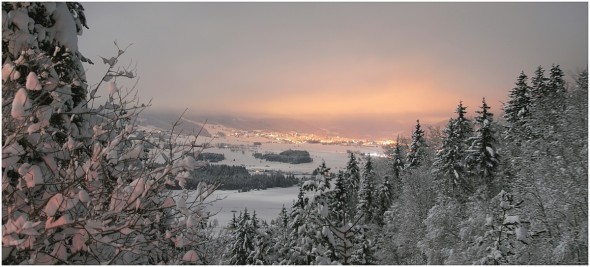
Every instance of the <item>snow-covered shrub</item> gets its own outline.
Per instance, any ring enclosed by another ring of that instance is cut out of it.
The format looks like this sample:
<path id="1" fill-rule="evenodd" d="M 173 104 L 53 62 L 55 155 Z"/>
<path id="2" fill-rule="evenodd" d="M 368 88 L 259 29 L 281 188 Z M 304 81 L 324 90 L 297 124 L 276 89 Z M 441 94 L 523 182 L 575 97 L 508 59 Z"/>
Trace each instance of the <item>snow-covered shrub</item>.
<path id="1" fill-rule="evenodd" d="M 85 25 L 84 8 L 78 3 L 4 3 L 2 5 L 3 29 L 2 80 L 3 84 L 2 165 L 3 176 L 2 185 L 2 262 L 6 264 L 92 264 L 199 263 L 200 229 L 208 217 L 203 211 L 203 201 L 216 189 L 215 185 L 201 184 L 195 193 L 196 199 L 187 199 L 188 192 L 184 189 L 180 198 L 174 196 L 174 192 L 166 189 L 167 184 L 182 183 L 184 173 L 201 166 L 194 158 L 194 139 L 179 145 L 172 130 L 171 138 L 163 143 L 154 143 L 151 134 L 137 131 L 137 115 L 146 106 L 137 102 L 134 89 L 117 88 L 117 79 L 135 77 L 134 71 L 117 67 L 117 62 L 126 50 L 117 48 L 117 55 L 103 61 L 109 70 L 95 88 L 89 88 L 81 62 L 91 62 L 78 52 L 77 39 Z M 98 106 L 97 90 L 105 90 L 104 83 L 108 83 L 109 97 Z"/>

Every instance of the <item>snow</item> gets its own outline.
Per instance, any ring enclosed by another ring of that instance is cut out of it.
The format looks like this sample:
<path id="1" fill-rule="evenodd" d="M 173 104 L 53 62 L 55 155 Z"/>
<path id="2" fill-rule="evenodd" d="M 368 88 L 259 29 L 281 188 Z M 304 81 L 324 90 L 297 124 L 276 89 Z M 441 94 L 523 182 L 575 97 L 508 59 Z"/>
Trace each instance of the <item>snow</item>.
<path id="1" fill-rule="evenodd" d="M 495 156 L 495 152 L 492 147 L 487 146 L 486 149 L 492 158 L 493 157 Z"/>
<path id="2" fill-rule="evenodd" d="M 89 195 L 87 191 L 83 189 L 81 189 L 78 193 L 78 197 L 80 201 L 84 203 L 88 203 L 90 200 Z"/>
<path id="3" fill-rule="evenodd" d="M 297 199 L 299 188 L 296 186 L 287 188 L 273 188 L 265 190 L 253 191 L 239 193 L 235 190 L 217 190 L 206 200 L 209 202 L 220 199 L 208 204 L 206 209 L 211 215 L 209 221 L 217 220 L 220 227 L 226 227 L 232 218 L 234 213 L 238 214 L 246 208 L 250 211 L 255 209 L 258 219 L 269 221 L 277 218 L 283 205 L 288 209 L 293 205 L 293 201 Z M 191 191 L 190 199 L 196 198 Z"/>
<path id="4" fill-rule="evenodd" d="M 528 242 L 528 231 L 526 227 L 520 226 L 515 229 L 515 232 L 517 240 L 525 242 Z"/>
<path id="5" fill-rule="evenodd" d="M 145 178 L 138 178 L 129 184 L 129 188 L 133 190 L 127 202 L 128 203 L 132 203 L 142 195 L 145 189 Z"/>
<path id="6" fill-rule="evenodd" d="M 17 163 L 20 158 L 21 157 L 19 156 L 24 154 L 24 149 L 22 146 L 15 142 L 7 146 L 2 149 L 2 168 L 6 168 L 13 165 Z"/>
<path id="7" fill-rule="evenodd" d="M 53 28 L 55 31 L 55 39 L 68 50 L 71 52 L 78 52 L 78 41 L 75 22 L 66 5 L 66 3 L 62 2 L 57 2 L 56 5 L 55 11 L 53 12 L 52 17 L 55 22 Z"/>
<path id="8" fill-rule="evenodd" d="M 111 67 L 112 67 L 116 64 L 117 60 L 115 57 L 110 57 L 112 58 L 108 59 L 101 57 L 103 59 L 103 63 L 106 64 L 107 64 Z M 113 76 L 108 76 L 110 80 L 110 78 Z"/>
<path id="9" fill-rule="evenodd" d="M 33 23 L 33 20 L 28 16 L 27 11 L 25 8 L 20 8 L 15 10 L 11 10 L 8 14 L 8 20 L 13 24 L 21 31 L 29 33 L 29 23 Z"/>
<path id="10" fill-rule="evenodd" d="M 44 211 L 47 215 L 48 216 L 54 216 L 64 199 L 62 194 L 60 193 L 59 193 L 55 195 L 50 199 L 45 207 Z"/>
<path id="11" fill-rule="evenodd" d="M 327 167 L 331 168 L 331 172 L 337 172 L 345 169 L 348 158 L 347 150 L 358 151 L 362 153 L 370 153 L 381 152 L 382 148 L 372 147 L 351 146 L 339 145 L 305 144 L 287 144 L 266 142 L 257 148 L 245 147 L 252 144 L 248 139 L 241 141 L 218 139 L 214 139 L 220 143 L 227 143 L 237 145 L 244 145 L 244 149 L 240 149 L 233 151 L 229 148 L 220 148 L 214 147 L 208 148 L 203 152 L 221 153 L 225 155 L 225 160 L 213 164 L 239 165 L 243 165 L 248 169 L 253 169 L 261 171 L 268 170 L 280 170 L 285 172 L 289 172 L 302 174 L 305 173 L 310 174 L 321 164 L 322 160 L 326 162 Z M 263 153 L 269 152 L 278 153 L 289 149 L 298 150 L 307 150 L 312 158 L 314 162 L 298 164 L 293 164 L 278 162 L 272 162 L 254 158 L 252 154 L 256 152 Z"/>
<path id="12" fill-rule="evenodd" d="M 58 259 L 62 260 L 63 261 L 67 261 L 67 251 L 66 247 L 62 242 L 58 242 L 54 247 L 54 249 L 51 255 Z"/>
<path id="13" fill-rule="evenodd" d="M 53 13 L 56 9 L 56 3 L 52 2 L 44 2 L 43 5 L 45 6 L 46 10 L 46 14 L 48 14 L 48 15 Z"/>
<path id="14" fill-rule="evenodd" d="M 120 230 L 120 231 L 123 235 L 127 235 L 131 234 L 134 230 L 127 227 L 125 227 Z"/>
<path id="15" fill-rule="evenodd" d="M 14 64 L 11 62 L 6 62 L 2 67 L 2 81 L 6 81 L 13 75 L 16 70 Z"/>
<path id="16" fill-rule="evenodd" d="M 50 91 L 52 91 L 56 89 L 59 83 L 58 79 L 51 77 L 49 79 L 48 77 L 46 81 L 45 82 L 45 90 Z"/>
<path id="17" fill-rule="evenodd" d="M 197 253 L 193 250 L 188 250 L 184 255 L 182 259 L 183 261 L 192 262 L 196 263 L 198 259 L 198 257 Z"/>
<path id="18" fill-rule="evenodd" d="M 489 216 L 487 216 L 486 219 L 485 226 L 492 226 L 493 224 L 493 217 Z"/>
<path id="19" fill-rule="evenodd" d="M 27 235 L 40 235 L 34 228 L 40 224 L 40 222 L 36 222 L 34 223 L 28 220 L 28 216 L 24 214 L 20 214 L 16 220 L 9 219 L 5 225 L 4 231 L 4 235 L 8 235 L 12 233 L 24 234 Z"/>
<path id="20" fill-rule="evenodd" d="M 24 88 L 20 88 L 15 95 L 12 105 L 11 116 L 16 119 L 24 119 L 24 117 L 30 114 L 29 108 L 30 109 L 31 108 L 31 104 L 28 98 L 28 94 Z"/>
<path id="21" fill-rule="evenodd" d="M 42 88 L 41 84 L 39 81 L 37 76 L 35 72 L 30 72 L 27 77 L 26 84 L 26 88 L 30 90 L 41 90 Z"/>
<path id="22" fill-rule="evenodd" d="M 503 223 L 504 224 L 515 224 L 520 223 L 520 219 L 518 215 L 509 215 L 508 217 L 507 215 Z"/>
<path id="23" fill-rule="evenodd" d="M 117 93 L 119 89 L 117 87 L 114 81 L 110 81 L 112 82 L 109 82 L 108 87 L 109 96 L 111 96 L 111 97 L 116 93 Z"/>
<path id="24" fill-rule="evenodd" d="M 190 215 L 189 215 L 186 221 L 186 226 L 187 228 L 191 228 L 197 226 L 199 222 L 199 220 L 197 216 L 193 214 L 192 214 Z"/>
<path id="25" fill-rule="evenodd" d="M 119 160 L 138 159 L 143 154 L 144 150 L 144 149 L 143 145 L 139 144 L 135 144 L 133 148 L 128 151 L 119 158 Z"/>
<path id="26" fill-rule="evenodd" d="M 72 248 L 72 253 L 75 253 L 79 251 L 82 251 L 87 249 L 87 247 L 85 243 L 86 235 L 87 235 L 85 231 L 82 229 L 78 230 L 78 233 L 74 234 L 74 235 L 72 239 L 72 245 L 71 250 Z"/>
<path id="27" fill-rule="evenodd" d="M 175 246 L 178 248 L 182 248 L 186 245 L 187 241 L 186 240 L 182 234 L 178 235 L 175 241 Z"/>
<path id="28" fill-rule="evenodd" d="M 30 188 L 34 187 L 39 184 L 41 184 L 44 182 L 43 175 L 42 175 L 40 167 L 36 165 L 32 165 L 28 170 L 24 177 L 27 187 Z"/>
<path id="29" fill-rule="evenodd" d="M 329 208 L 325 205 L 319 205 L 319 212 L 320 216 L 324 217 L 322 218 L 327 218 L 327 217 L 329 213 Z"/>
<path id="30" fill-rule="evenodd" d="M 180 197 L 176 202 L 176 204 L 177 208 L 181 210 L 186 209 L 186 199 L 182 197 Z"/>
<path id="31" fill-rule="evenodd" d="M 175 161 L 173 165 L 172 173 L 175 173 L 182 170 L 188 171 L 192 171 L 196 168 L 201 167 L 206 165 L 206 162 L 200 162 L 195 160 L 194 157 L 190 156 L 191 155 L 187 155 L 182 158 L 183 159 L 177 160 Z"/>
<path id="32" fill-rule="evenodd" d="M 189 172 L 185 171 L 182 171 L 184 172 L 180 172 L 176 177 L 177 182 L 178 180 L 179 185 L 181 188 L 185 188 L 187 183 L 187 179 L 191 177 Z"/>
<path id="33" fill-rule="evenodd" d="M 54 217 L 48 217 L 45 228 L 48 229 L 54 228 L 73 223 L 74 221 L 69 214 L 64 214 L 58 219 L 54 221 Z"/>
<path id="34" fill-rule="evenodd" d="M 9 52 L 14 55 L 18 55 L 23 51 L 28 49 L 34 42 L 34 36 L 28 33 L 24 32 L 15 32 L 14 34 L 14 38 L 10 39 L 8 44 Z M 18 79 L 13 77 L 13 80 Z"/>
<path id="35" fill-rule="evenodd" d="M 173 198 L 169 197 L 167 197 L 164 201 L 161 207 L 162 208 L 167 208 L 174 207 L 176 204 Z"/>

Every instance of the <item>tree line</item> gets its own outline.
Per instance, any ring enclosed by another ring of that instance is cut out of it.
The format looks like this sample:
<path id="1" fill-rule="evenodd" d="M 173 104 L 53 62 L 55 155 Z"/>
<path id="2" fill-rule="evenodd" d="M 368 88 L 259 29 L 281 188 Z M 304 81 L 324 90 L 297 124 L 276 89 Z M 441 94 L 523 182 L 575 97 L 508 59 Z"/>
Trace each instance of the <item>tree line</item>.
<path id="1" fill-rule="evenodd" d="M 197 158 L 199 160 L 211 162 L 217 162 L 225 160 L 225 155 L 222 153 L 200 152 Z"/>
<path id="2" fill-rule="evenodd" d="M 254 153 L 253 156 L 259 159 L 263 159 L 267 161 L 271 161 L 287 163 L 294 164 L 308 163 L 313 162 L 313 160 L 310 155 L 308 151 L 302 150 L 293 150 L 289 149 L 278 154 L 274 153 L 264 153 L 266 154 L 258 153 Z"/>
<path id="3" fill-rule="evenodd" d="M 201 182 L 214 183 L 219 184 L 218 190 L 238 190 L 241 192 L 246 192 L 252 190 L 263 190 L 276 187 L 290 187 L 298 184 L 300 181 L 291 174 L 286 175 L 281 172 L 259 173 L 251 174 L 244 166 L 215 165 L 210 164 L 206 166 L 192 171 L 190 178 L 188 178 L 185 188 L 188 190 L 195 190 Z M 179 186 L 172 186 L 171 189 L 179 190 L 183 188 Z"/>

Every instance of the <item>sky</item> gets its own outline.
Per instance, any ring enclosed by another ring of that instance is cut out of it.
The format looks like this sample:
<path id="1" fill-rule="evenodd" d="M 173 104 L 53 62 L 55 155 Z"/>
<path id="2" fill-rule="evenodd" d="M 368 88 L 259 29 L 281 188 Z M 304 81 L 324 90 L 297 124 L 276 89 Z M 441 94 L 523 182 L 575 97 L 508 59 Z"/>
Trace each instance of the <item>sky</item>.
<path id="1" fill-rule="evenodd" d="M 462 100 L 472 115 L 484 97 L 497 114 L 521 70 L 530 75 L 539 64 L 547 69 L 558 63 L 569 78 L 588 66 L 588 3 L 412 3 L 390 2 L 368 3 L 286 3 L 186 3 L 137 3 L 83 2 L 89 27 L 79 38 L 80 52 L 97 63 L 86 70 L 89 84 L 96 84 L 105 70 L 99 56 L 109 58 L 116 53 L 113 40 L 123 46 L 133 43 L 121 62 L 122 66 L 135 66 L 140 79 L 138 85 L 141 101 L 152 100 L 152 110 L 183 111 L 186 107 L 192 113 L 268 117 L 285 117 L 321 121 L 362 121 L 378 118 L 388 118 L 391 125 L 407 127 L 418 119 L 427 123 L 445 121 L 452 116 L 458 102 Z M 132 86 L 120 80 L 121 85 Z"/>

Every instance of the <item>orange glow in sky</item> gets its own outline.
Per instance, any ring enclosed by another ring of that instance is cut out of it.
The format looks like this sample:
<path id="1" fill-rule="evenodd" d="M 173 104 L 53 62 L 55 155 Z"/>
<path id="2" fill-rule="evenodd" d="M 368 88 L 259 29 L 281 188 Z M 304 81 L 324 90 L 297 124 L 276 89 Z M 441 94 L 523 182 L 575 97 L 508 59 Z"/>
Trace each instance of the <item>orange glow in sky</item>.
<path id="1" fill-rule="evenodd" d="M 193 113 L 210 114 L 220 113 L 241 116 L 340 119 L 354 118 L 355 122 L 377 116 L 390 125 L 410 130 L 416 119 L 436 123 L 448 120 L 460 100 L 468 107 L 468 115 L 473 116 L 484 98 L 498 116 L 521 70 L 530 76 L 539 65 L 549 68 L 558 63 L 567 75 L 574 74 L 588 66 L 588 3 L 406 3 L 398 2 L 362 3 L 210 3 L 201 2 L 165 3 L 88 3 L 83 4 L 90 28 L 78 39 L 82 54 L 96 62 L 101 62 L 99 55 L 108 58 L 116 52 L 112 44 L 115 39 L 120 45 L 134 43 L 125 56 L 136 64 L 140 80 L 138 86 L 142 101 L 152 99 L 153 109 L 181 111 L 187 108 Z M 90 84 L 96 83 L 104 72 L 104 66 L 99 64 L 89 67 L 87 75 Z"/>

